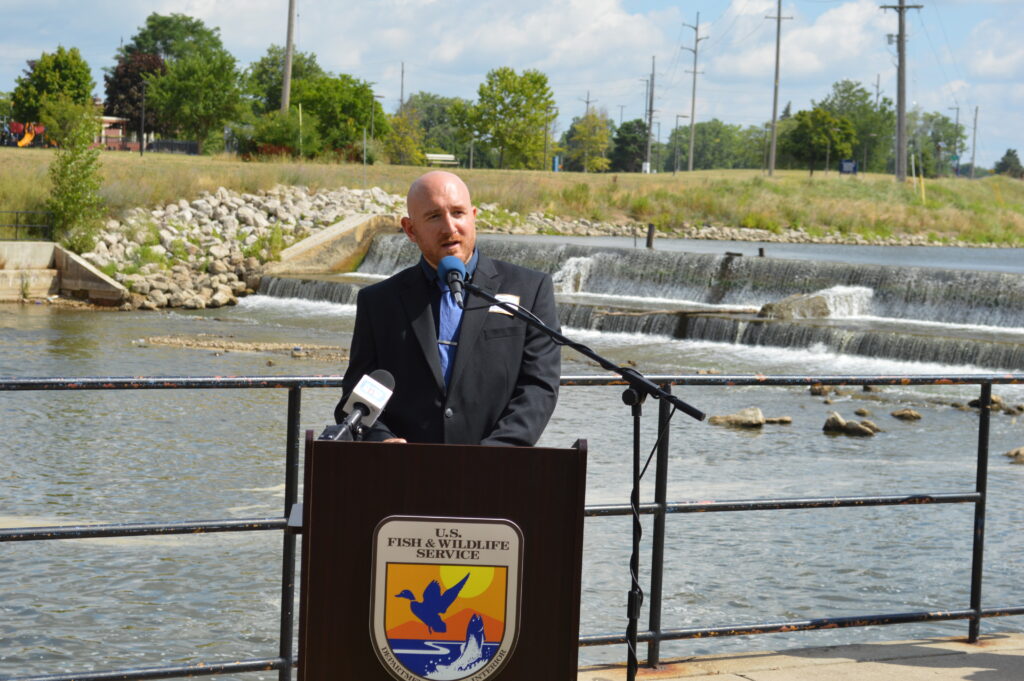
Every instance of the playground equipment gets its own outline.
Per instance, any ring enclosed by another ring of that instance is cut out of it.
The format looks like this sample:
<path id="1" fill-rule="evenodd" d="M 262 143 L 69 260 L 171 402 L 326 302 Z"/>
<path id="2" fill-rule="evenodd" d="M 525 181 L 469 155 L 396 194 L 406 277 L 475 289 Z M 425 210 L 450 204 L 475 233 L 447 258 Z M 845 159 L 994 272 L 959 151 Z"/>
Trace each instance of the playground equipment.
<path id="1" fill-rule="evenodd" d="M 21 134 L 21 138 L 17 142 L 17 147 L 26 147 L 32 144 L 36 136 L 43 134 L 45 127 L 34 123 L 25 124 L 14 121 L 11 121 L 8 127 L 12 135 L 16 138 Z"/>
<path id="2" fill-rule="evenodd" d="M 34 126 L 30 125 L 25 127 L 25 131 L 24 135 L 21 140 L 17 141 L 17 147 L 23 147 L 27 146 L 31 143 L 34 138 L 35 134 Z"/>

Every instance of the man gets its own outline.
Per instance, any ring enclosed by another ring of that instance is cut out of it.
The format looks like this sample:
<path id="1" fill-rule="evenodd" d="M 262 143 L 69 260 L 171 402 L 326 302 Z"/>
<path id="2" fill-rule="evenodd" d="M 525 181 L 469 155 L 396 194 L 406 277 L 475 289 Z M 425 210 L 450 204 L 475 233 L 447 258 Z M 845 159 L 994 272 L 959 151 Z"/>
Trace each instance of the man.
<path id="1" fill-rule="evenodd" d="M 558 328 L 552 281 L 548 275 L 486 257 L 476 249 L 475 209 L 464 181 L 450 172 L 436 171 L 423 175 L 411 185 L 407 199 L 408 216 L 401 219 L 402 229 L 423 255 L 418 263 L 386 280 L 363 289 L 359 294 L 349 365 L 343 381 L 343 397 L 334 414 L 340 423 L 346 398 L 361 377 L 377 369 L 386 369 L 395 377 L 395 391 L 376 424 L 365 434 L 368 441 L 532 446 L 537 442 L 556 404 L 560 371 L 560 349 L 545 334 L 467 291 L 465 312 L 456 306 L 446 284 L 439 281 L 436 270 L 441 259 L 452 254 L 465 263 L 469 280 L 480 288 L 529 310 L 550 327 Z"/>

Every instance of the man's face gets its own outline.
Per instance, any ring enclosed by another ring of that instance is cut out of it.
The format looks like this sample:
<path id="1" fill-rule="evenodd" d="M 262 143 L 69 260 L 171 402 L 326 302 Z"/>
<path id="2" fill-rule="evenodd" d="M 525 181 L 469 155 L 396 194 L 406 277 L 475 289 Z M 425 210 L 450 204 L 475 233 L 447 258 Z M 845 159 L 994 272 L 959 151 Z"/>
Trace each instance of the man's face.
<path id="1" fill-rule="evenodd" d="M 458 177 L 449 173 L 438 172 L 422 176 L 410 193 L 407 204 L 409 217 L 402 218 L 402 227 L 409 239 L 417 244 L 428 263 L 435 268 L 444 256 L 454 255 L 467 264 L 474 251 L 476 235 L 475 224 L 476 209 L 472 204 L 468 189 Z"/>

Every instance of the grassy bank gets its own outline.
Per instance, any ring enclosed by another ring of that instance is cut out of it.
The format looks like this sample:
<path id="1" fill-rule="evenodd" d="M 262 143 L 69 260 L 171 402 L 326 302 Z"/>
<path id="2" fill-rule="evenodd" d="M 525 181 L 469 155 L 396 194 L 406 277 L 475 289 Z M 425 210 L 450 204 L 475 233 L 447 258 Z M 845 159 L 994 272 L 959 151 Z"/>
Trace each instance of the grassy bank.
<path id="1" fill-rule="evenodd" d="M 539 211 L 558 216 L 617 222 L 652 222 L 661 227 L 706 223 L 781 231 L 799 227 L 813 234 L 859 234 L 869 239 L 921 233 L 938 242 L 956 239 L 968 242 L 1024 245 L 1024 183 L 997 176 L 975 181 L 960 179 L 927 180 L 925 201 L 913 184 L 898 186 L 890 176 L 865 175 L 854 178 L 819 173 L 810 179 L 805 171 L 783 171 L 768 179 L 758 171 L 706 171 L 661 175 L 551 173 L 530 171 L 462 170 L 477 202 L 493 202 L 518 213 Z M 231 157 L 192 157 L 164 154 L 139 155 L 120 152 L 103 152 L 103 195 L 112 216 L 134 206 L 152 206 L 195 196 L 222 186 L 249 193 L 281 184 L 323 188 L 379 186 L 389 192 L 403 194 L 411 180 L 423 172 L 424 168 L 381 165 L 373 166 L 280 162 L 245 163 Z M 50 150 L 0 148 L 0 210 L 40 210 L 50 187 L 45 170 L 53 154 Z"/>

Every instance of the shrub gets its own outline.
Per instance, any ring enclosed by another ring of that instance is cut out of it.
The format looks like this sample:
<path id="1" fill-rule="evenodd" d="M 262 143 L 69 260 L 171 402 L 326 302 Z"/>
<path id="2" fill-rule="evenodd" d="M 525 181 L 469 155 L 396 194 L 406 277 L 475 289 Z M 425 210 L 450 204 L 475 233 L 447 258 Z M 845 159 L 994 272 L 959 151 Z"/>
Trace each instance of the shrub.
<path id="1" fill-rule="evenodd" d="M 100 174 L 99 150 L 91 147 L 93 136 L 99 127 L 96 112 L 92 105 L 77 105 L 63 99 L 47 101 L 48 114 L 55 119 L 59 113 L 62 120 L 58 148 L 49 169 L 52 188 L 46 207 L 53 215 L 53 224 L 57 238 L 67 247 L 79 253 L 91 250 L 94 246 L 105 204 L 99 192 L 102 181 Z"/>

